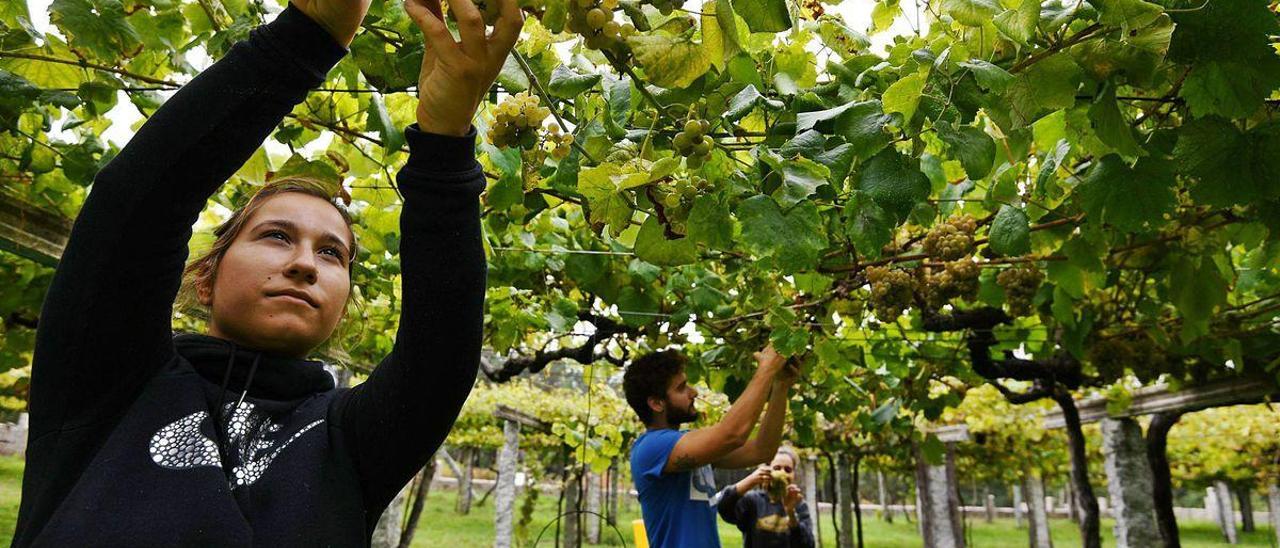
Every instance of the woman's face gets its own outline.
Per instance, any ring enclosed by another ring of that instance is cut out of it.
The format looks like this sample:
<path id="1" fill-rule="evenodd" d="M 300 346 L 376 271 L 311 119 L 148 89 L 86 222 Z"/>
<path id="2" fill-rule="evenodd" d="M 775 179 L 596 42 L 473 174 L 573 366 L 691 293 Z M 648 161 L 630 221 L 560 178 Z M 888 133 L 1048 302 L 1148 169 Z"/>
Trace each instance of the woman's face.
<path id="1" fill-rule="evenodd" d="M 781 471 L 786 473 L 790 481 L 794 482 L 795 463 L 789 455 L 785 453 L 777 453 L 771 463 L 771 469 L 775 471 Z"/>
<path id="2" fill-rule="evenodd" d="M 337 209 L 324 199 L 296 192 L 287 192 L 267 198 L 248 219 L 219 262 L 212 287 L 199 287 L 199 301 L 212 309 L 209 334 L 246 346 L 279 355 L 303 357 L 329 337 L 343 315 L 350 290 L 348 264 L 351 246 L 350 231 Z"/>

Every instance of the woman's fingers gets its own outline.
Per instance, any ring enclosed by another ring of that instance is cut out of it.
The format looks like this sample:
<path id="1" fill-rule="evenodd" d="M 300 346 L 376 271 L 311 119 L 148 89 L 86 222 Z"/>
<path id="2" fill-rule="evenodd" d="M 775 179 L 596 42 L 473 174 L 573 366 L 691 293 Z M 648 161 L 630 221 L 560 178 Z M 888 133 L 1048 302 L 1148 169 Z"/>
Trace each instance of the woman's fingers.
<path id="1" fill-rule="evenodd" d="M 486 40 L 485 24 L 481 13 L 471 0 L 447 0 L 458 26 L 462 50 L 473 59 L 480 60 L 488 58 L 488 44 Z"/>
<path id="2" fill-rule="evenodd" d="M 424 55 L 424 69 L 427 64 L 427 58 L 429 54 L 433 66 L 440 56 L 445 55 L 457 50 L 457 45 L 442 19 L 436 16 L 430 3 L 435 3 L 434 9 L 439 9 L 439 0 L 405 0 L 405 10 L 423 32 L 426 44 Z"/>
<path id="3" fill-rule="evenodd" d="M 496 58 L 493 62 L 504 62 L 506 57 L 509 53 L 518 39 L 523 26 L 523 13 L 519 8 L 516 0 L 489 0 L 493 1 L 500 1 L 501 5 L 499 18 L 496 23 L 494 32 L 491 38 L 490 50 Z"/>

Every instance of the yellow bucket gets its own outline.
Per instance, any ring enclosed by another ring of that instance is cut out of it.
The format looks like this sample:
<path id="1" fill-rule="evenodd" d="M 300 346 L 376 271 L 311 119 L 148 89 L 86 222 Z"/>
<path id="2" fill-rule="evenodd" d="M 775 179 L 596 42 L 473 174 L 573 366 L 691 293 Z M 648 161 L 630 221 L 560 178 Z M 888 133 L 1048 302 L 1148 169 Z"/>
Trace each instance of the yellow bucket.
<path id="1" fill-rule="evenodd" d="M 649 548 L 646 530 L 642 519 L 635 519 L 632 523 L 634 541 L 636 548 Z"/>

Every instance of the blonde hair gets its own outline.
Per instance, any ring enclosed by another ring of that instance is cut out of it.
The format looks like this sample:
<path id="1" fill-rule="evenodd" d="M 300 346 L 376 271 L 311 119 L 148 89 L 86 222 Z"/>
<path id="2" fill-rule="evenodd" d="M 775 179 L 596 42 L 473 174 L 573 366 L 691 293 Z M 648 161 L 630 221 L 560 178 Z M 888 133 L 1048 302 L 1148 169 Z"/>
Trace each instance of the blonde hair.
<path id="1" fill-rule="evenodd" d="M 336 199 L 332 190 L 333 185 L 309 176 L 297 175 L 277 178 L 267 183 L 257 190 L 244 205 L 234 211 L 230 217 L 213 231 L 215 240 L 208 250 L 192 260 L 185 266 L 176 304 L 177 309 L 181 312 L 207 317 L 211 310 L 199 301 L 199 288 L 203 286 L 212 287 L 216 279 L 216 275 L 220 262 L 252 216 L 269 198 L 286 193 L 298 193 L 323 199 L 330 203 L 340 214 L 347 228 L 351 244 L 350 254 L 346 265 L 349 275 L 349 281 L 353 280 L 354 265 L 359 252 L 356 236 L 352 227 L 354 221 L 350 214 Z M 348 293 L 348 303 L 352 303 L 355 292 L 353 286 Z"/>

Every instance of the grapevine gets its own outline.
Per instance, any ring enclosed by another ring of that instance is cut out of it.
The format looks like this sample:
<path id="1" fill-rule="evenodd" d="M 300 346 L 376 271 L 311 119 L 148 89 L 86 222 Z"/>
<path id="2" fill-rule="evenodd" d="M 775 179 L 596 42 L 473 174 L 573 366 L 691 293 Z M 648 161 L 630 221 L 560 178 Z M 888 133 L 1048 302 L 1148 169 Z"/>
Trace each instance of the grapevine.
<path id="1" fill-rule="evenodd" d="M 1038 269 L 1032 266 L 1021 266 L 1005 270 L 997 276 L 997 283 L 1004 289 L 1009 313 L 1015 316 L 1026 316 L 1032 313 L 1032 301 L 1038 289 L 1044 278 L 1044 274 Z"/>
<path id="2" fill-rule="evenodd" d="M 948 303 L 951 299 L 958 298 L 968 301 L 974 300 L 980 287 L 980 267 L 971 260 L 962 259 L 946 263 L 943 271 L 929 276 L 927 282 L 929 304 L 933 307 L 938 308 Z"/>
<path id="3" fill-rule="evenodd" d="M 541 105 L 538 97 L 530 95 L 526 92 L 520 92 L 506 99 L 495 107 L 495 120 L 489 131 L 489 140 L 495 146 L 502 148 L 521 147 L 529 150 L 536 145 L 537 129 L 550 113 L 550 109 Z"/>
<path id="4" fill-rule="evenodd" d="M 672 143 L 678 154 L 685 157 L 689 167 L 697 169 L 709 156 L 714 144 L 708 133 L 710 129 L 710 123 L 706 120 L 691 120 L 685 123 L 684 128 L 674 136 Z"/>
<path id="5" fill-rule="evenodd" d="M 569 0 L 569 14 L 568 29 L 582 35 L 588 48 L 598 50 L 618 50 L 624 47 L 626 38 L 634 34 L 637 29 L 630 23 L 621 24 L 614 20 L 614 10 L 618 8 L 618 0 Z"/>
<path id="6" fill-rule="evenodd" d="M 917 284 L 916 280 L 908 271 L 883 267 L 867 267 L 866 272 L 866 279 L 871 285 L 871 302 L 875 315 L 882 320 L 890 320 L 897 317 L 912 304 Z"/>
<path id="7" fill-rule="evenodd" d="M 951 219 L 944 223 L 939 224 L 929 231 L 923 241 L 923 248 L 926 253 L 935 258 L 946 261 L 955 261 L 971 254 L 974 248 L 974 241 L 973 234 L 977 227 L 976 221 L 971 216 L 959 216 Z"/>
<path id="8" fill-rule="evenodd" d="M 693 176 L 675 179 L 670 185 L 661 185 L 654 187 L 653 194 L 657 201 L 667 225 L 671 232 L 677 235 L 686 235 L 686 224 L 689 212 L 700 191 L 706 191 L 709 187 L 708 183 L 703 177 Z"/>

